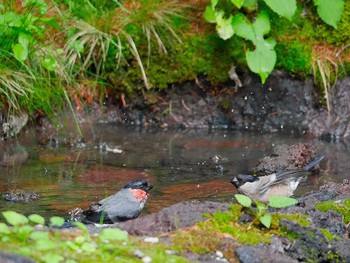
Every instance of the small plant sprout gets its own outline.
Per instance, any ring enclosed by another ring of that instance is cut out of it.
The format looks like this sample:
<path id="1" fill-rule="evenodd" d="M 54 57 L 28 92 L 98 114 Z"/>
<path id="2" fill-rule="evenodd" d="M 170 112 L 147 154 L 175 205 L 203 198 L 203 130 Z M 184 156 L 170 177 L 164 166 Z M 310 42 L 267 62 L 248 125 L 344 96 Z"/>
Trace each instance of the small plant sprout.
<path id="1" fill-rule="evenodd" d="M 266 212 L 268 208 L 268 207 L 281 208 L 287 207 L 295 204 L 298 202 L 296 199 L 287 197 L 277 196 L 270 197 L 269 200 L 268 204 L 264 204 L 250 198 L 244 195 L 240 194 L 236 194 L 235 197 L 238 203 L 247 208 L 252 212 L 255 217 L 254 221 L 257 220 L 267 228 L 271 228 L 270 227 L 272 219 L 272 215 Z M 253 207 L 253 202 L 254 202 L 256 207 Z"/>

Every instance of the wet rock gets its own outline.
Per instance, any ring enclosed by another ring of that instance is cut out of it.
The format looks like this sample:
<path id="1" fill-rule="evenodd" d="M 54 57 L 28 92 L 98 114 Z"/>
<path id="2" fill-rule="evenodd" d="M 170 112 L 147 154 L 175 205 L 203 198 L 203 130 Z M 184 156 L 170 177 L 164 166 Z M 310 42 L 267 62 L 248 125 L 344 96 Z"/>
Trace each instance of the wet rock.
<path id="1" fill-rule="evenodd" d="M 34 263 L 38 262 L 34 260 L 33 259 L 22 256 L 16 254 L 4 252 L 0 252 L 0 262 L 3 263 Z"/>
<path id="2" fill-rule="evenodd" d="M 343 261 L 344 262 L 350 262 L 350 240 L 348 239 L 339 239 L 341 240 L 332 241 L 331 244 L 333 248 L 337 251 L 337 253 Z"/>
<path id="3" fill-rule="evenodd" d="M 307 126 L 310 132 L 318 136 L 322 136 L 322 138 L 328 141 L 336 142 L 342 139 L 350 140 L 350 125 L 348 115 L 349 117 L 350 105 L 350 78 L 347 77 L 343 79 L 338 81 L 334 87 L 332 87 L 331 98 L 330 102 L 331 106 L 330 112 L 324 109 L 319 111 L 315 111 L 307 112 L 305 117 L 304 123 L 308 122 Z"/>
<path id="4" fill-rule="evenodd" d="M 219 211 L 223 211 L 227 210 L 230 206 L 229 204 L 212 202 L 207 201 L 205 202 L 187 202 L 179 203 L 163 209 L 159 212 L 118 224 L 118 227 L 134 235 L 155 235 L 194 225 L 196 223 L 205 219 L 203 216 L 204 213 L 213 213 Z"/>
<path id="5" fill-rule="evenodd" d="M 4 194 L 3 193 L 3 197 L 6 201 L 15 202 L 29 202 L 37 200 L 41 198 L 42 197 L 38 194 L 34 192 L 26 192 L 19 190 L 15 190 L 13 191 L 8 192 Z"/>
<path id="6" fill-rule="evenodd" d="M 315 158 L 315 151 L 309 144 L 299 143 L 301 144 L 289 145 L 278 145 L 274 147 L 274 152 L 269 156 L 262 158 L 254 170 L 258 174 L 264 174 L 264 175 L 273 173 L 279 170 L 286 169 L 301 168 L 311 161 Z"/>
<path id="7" fill-rule="evenodd" d="M 28 159 L 29 155 L 25 148 L 22 146 L 18 144 L 12 145 L 14 144 L 10 145 L 7 145 L 3 147 L 1 147 L 0 154 L 0 165 L 3 166 L 10 166 L 19 165 L 23 163 Z"/>
<path id="8" fill-rule="evenodd" d="M 328 254 L 337 255 L 336 251 L 331 245 L 327 239 L 322 233 L 319 229 L 312 227 L 304 227 L 294 222 L 288 220 L 282 219 L 280 225 L 286 229 L 286 231 L 298 237 L 292 242 L 290 247 L 286 251 L 289 256 L 299 261 L 306 262 L 304 261 L 315 262 L 336 262 L 328 259 Z M 340 259 L 337 256 L 336 259 Z"/>
<path id="9" fill-rule="evenodd" d="M 244 246 L 239 247 L 235 249 L 236 255 L 240 262 L 245 263 L 258 263 L 262 262 L 277 263 L 295 263 L 300 261 L 292 258 L 285 253 L 285 249 L 291 245 L 287 239 L 283 239 L 278 237 L 274 237 L 269 245 Z"/>
<path id="10" fill-rule="evenodd" d="M 8 116 L 6 121 L 2 124 L 2 129 L 1 133 L 4 139 L 5 138 L 10 138 L 15 136 L 20 133 L 20 132 L 26 125 L 28 121 L 29 117 L 27 113 L 25 112 L 23 112 L 17 115 L 12 115 Z"/>

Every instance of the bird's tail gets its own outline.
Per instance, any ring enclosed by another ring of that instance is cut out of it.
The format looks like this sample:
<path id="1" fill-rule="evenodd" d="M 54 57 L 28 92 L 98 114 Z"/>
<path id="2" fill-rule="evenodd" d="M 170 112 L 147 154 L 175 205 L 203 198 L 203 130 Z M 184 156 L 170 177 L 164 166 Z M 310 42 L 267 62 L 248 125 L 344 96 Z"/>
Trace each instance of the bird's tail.
<path id="1" fill-rule="evenodd" d="M 313 161 L 312 161 L 303 167 L 304 170 L 308 171 L 310 170 L 322 161 L 325 157 L 324 155 L 316 157 Z"/>

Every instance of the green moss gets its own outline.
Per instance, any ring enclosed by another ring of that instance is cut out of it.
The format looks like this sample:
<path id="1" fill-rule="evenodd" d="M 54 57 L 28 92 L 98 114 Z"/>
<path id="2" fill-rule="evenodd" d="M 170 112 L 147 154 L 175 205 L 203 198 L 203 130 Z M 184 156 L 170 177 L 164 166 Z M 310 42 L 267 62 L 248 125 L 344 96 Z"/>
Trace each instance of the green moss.
<path id="1" fill-rule="evenodd" d="M 293 221 L 297 223 L 302 226 L 306 227 L 310 225 L 310 223 L 307 219 L 307 215 L 298 213 L 288 214 L 275 213 L 274 215 L 273 213 L 273 219 L 271 224 L 276 228 L 277 228 L 281 219 L 285 219 Z"/>
<path id="2" fill-rule="evenodd" d="M 311 46 L 307 46 L 298 40 L 291 40 L 288 42 L 277 42 L 276 49 L 278 59 L 276 65 L 277 68 L 281 68 L 287 70 L 288 72 L 297 74 L 301 76 L 305 77 L 310 74 L 312 66 Z"/>
<path id="3" fill-rule="evenodd" d="M 336 29 L 322 22 L 319 17 L 315 17 L 315 21 L 317 24 L 312 32 L 312 36 L 320 41 L 324 42 L 324 41 L 330 44 L 338 46 L 342 45 L 350 41 L 350 30 L 349 32 L 350 24 L 350 1 L 344 1 L 344 10 L 341 19 L 338 23 Z"/>
<path id="4" fill-rule="evenodd" d="M 217 212 L 211 215 L 206 215 L 208 220 L 198 223 L 197 226 L 189 230 L 183 231 L 179 231 L 173 236 L 172 240 L 175 247 L 180 251 L 187 250 L 194 251 L 198 253 L 206 253 L 226 243 L 227 245 L 227 238 L 232 238 L 234 244 L 237 242 L 241 244 L 251 245 L 263 243 L 269 243 L 273 235 L 280 235 L 287 236 L 294 239 L 298 237 L 292 234 L 294 233 L 287 233 L 284 229 L 279 226 L 279 222 L 283 218 L 294 221 L 303 226 L 308 226 L 310 222 L 306 220 L 306 215 L 298 214 L 286 214 L 276 213 L 272 214 L 272 221 L 270 229 L 263 228 L 257 219 L 252 223 L 243 224 L 237 222 L 244 210 L 241 205 L 236 204 L 231 207 L 229 211 L 223 212 Z"/>
<path id="5" fill-rule="evenodd" d="M 321 228 L 320 230 L 327 239 L 327 240 L 331 241 L 332 240 L 337 239 L 340 237 L 331 234 L 329 230 L 327 229 Z"/>
<path id="6" fill-rule="evenodd" d="M 343 222 L 347 224 L 349 221 L 350 223 L 350 200 L 344 200 L 344 202 L 342 203 L 337 204 L 331 201 L 329 201 L 321 203 L 315 205 L 316 209 L 317 209 L 323 212 L 328 212 L 326 211 L 332 210 L 344 216 Z"/>
<path id="7" fill-rule="evenodd" d="M 182 43 L 175 43 L 168 48 L 168 53 L 159 54 L 157 49 L 153 48 L 148 64 L 147 44 L 140 44 L 138 50 L 142 59 L 145 68 L 146 74 L 151 86 L 158 89 L 163 89 L 167 88 L 169 84 L 174 83 L 182 82 L 195 79 L 198 75 L 204 75 L 213 84 L 224 82 L 228 80 L 228 72 L 232 64 L 232 60 L 230 56 L 233 42 L 221 40 L 214 32 L 203 35 L 191 35 L 184 37 Z M 117 71 L 107 73 L 108 79 L 113 82 L 113 86 L 119 89 L 129 89 L 130 92 L 137 90 L 143 83 L 141 72 L 138 64 L 133 59 L 130 55 L 131 62 L 129 62 L 129 67 L 122 67 Z"/>

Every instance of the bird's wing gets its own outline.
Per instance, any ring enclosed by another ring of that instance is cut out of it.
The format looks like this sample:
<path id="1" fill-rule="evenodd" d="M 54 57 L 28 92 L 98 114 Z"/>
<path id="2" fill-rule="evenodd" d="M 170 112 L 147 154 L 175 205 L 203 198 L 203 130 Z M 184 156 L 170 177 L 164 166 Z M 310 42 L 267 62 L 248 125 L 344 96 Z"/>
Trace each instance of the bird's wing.
<path id="1" fill-rule="evenodd" d="M 267 176 L 263 176 L 259 177 L 259 186 L 257 188 L 257 192 L 259 196 L 260 196 L 264 195 L 271 185 L 273 185 L 276 181 L 276 175 L 275 173 Z"/>
<path id="2" fill-rule="evenodd" d="M 100 201 L 101 205 L 101 210 L 105 211 L 106 213 L 112 221 L 121 221 L 137 217 L 140 213 L 142 209 L 140 206 L 140 202 L 132 195 L 129 189 L 122 189 L 116 194 L 104 199 Z"/>
<path id="3" fill-rule="evenodd" d="M 292 170 L 282 170 L 277 172 L 276 174 L 276 178 L 274 182 L 271 184 L 275 184 L 284 183 L 296 180 L 300 180 L 300 178 L 305 177 L 310 174 L 310 172 L 306 170 L 302 169 L 294 169 Z"/>

